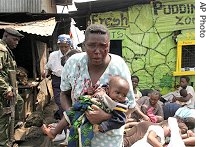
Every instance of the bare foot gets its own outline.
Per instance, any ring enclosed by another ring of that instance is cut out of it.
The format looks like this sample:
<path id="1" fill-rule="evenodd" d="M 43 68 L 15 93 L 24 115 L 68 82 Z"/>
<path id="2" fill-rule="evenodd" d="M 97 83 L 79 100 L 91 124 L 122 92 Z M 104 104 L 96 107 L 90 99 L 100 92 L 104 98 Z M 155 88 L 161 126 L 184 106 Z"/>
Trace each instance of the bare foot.
<path id="1" fill-rule="evenodd" d="M 51 130 L 51 127 L 47 127 L 44 123 L 41 128 L 44 134 L 46 134 L 49 138 L 54 139 L 56 137 L 52 134 Z"/>

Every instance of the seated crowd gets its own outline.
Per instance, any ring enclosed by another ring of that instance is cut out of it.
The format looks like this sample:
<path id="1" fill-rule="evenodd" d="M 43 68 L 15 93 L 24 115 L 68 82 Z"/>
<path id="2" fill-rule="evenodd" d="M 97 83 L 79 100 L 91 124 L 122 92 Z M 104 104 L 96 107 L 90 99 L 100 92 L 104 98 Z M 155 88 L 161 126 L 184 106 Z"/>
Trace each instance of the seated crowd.
<path id="1" fill-rule="evenodd" d="M 189 81 L 189 77 L 185 76 L 180 77 L 180 86 L 176 87 L 176 91 L 163 95 L 158 90 L 146 89 L 140 92 L 137 87 L 140 79 L 136 76 L 131 76 L 131 80 L 133 85 L 133 89 L 135 96 L 136 105 L 131 112 L 126 109 L 121 112 L 119 112 L 127 102 L 126 97 L 129 87 L 127 82 L 119 77 L 110 78 L 110 83 L 105 87 L 105 85 L 94 90 L 95 93 L 89 93 L 93 90 L 87 90 L 87 96 L 92 96 L 93 98 L 83 96 L 82 99 L 73 105 L 73 109 L 65 111 L 64 116 L 58 124 L 53 130 L 45 125 L 42 126 L 42 131 L 52 139 L 67 126 L 73 125 L 72 129 L 78 129 L 77 125 L 83 121 L 87 123 L 79 127 L 88 130 L 80 133 L 83 139 L 81 141 L 81 146 L 90 146 L 90 142 L 93 137 L 94 133 L 109 133 L 108 131 L 118 128 L 125 124 L 123 139 L 123 147 L 176 147 L 195 146 L 195 115 L 194 92 L 193 87 L 188 85 Z M 93 102 L 94 97 L 98 104 L 98 102 L 104 103 L 105 109 L 109 108 L 114 115 L 110 120 L 106 121 L 99 125 L 93 125 L 88 121 L 84 119 L 79 119 L 84 116 L 85 112 Z M 68 145 L 75 147 L 79 139 L 72 136 L 79 136 L 75 133 L 69 134 L 73 140 L 68 141 Z M 124 96 L 116 97 L 116 95 L 112 95 L 112 90 Z M 123 85 L 119 86 L 120 82 L 122 84 L 119 79 L 123 81 Z M 117 88 L 123 88 L 123 90 L 117 90 Z M 84 135 L 88 133 L 88 137 Z M 119 100 L 123 98 L 123 101 Z M 118 109 L 117 106 L 121 106 Z M 76 108 L 82 108 L 77 110 Z M 108 107 L 115 106 L 112 108 Z"/>
<path id="2" fill-rule="evenodd" d="M 164 147 L 177 146 L 181 147 L 188 146 L 195 146 L 195 131 L 194 133 L 195 125 L 195 112 L 194 95 L 194 91 L 193 87 L 188 85 L 189 81 L 189 77 L 183 75 L 180 79 L 180 87 L 176 87 L 176 91 L 165 95 L 161 96 L 160 92 L 156 90 L 146 90 L 149 91 L 145 94 L 139 94 L 144 96 L 136 98 L 137 105 L 131 114 L 127 115 L 127 119 L 125 127 L 124 136 L 124 147 L 151 146 L 160 147 L 158 146 Z M 137 88 L 133 86 L 135 92 Z M 134 81 L 131 76 L 132 82 Z"/>

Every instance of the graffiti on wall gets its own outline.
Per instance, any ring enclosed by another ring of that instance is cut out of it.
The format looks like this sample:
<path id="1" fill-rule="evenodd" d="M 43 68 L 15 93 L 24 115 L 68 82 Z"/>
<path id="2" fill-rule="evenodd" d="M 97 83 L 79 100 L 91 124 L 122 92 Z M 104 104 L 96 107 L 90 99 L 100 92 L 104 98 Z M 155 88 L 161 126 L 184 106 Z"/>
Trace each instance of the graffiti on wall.
<path id="1" fill-rule="evenodd" d="M 96 24 L 102 24 L 107 26 L 108 28 L 113 27 L 120 27 L 120 28 L 124 27 L 128 27 L 128 19 L 127 12 L 117 11 L 113 12 L 99 13 L 90 14 L 92 15 L 90 17 L 91 23 Z"/>
<path id="2" fill-rule="evenodd" d="M 124 38 L 125 30 L 121 29 L 112 29 L 114 30 L 109 30 L 110 34 L 110 38 L 113 40 L 123 40 Z"/>
<path id="3" fill-rule="evenodd" d="M 172 1 L 156 0 L 158 1 L 154 1 L 152 6 L 153 10 L 153 17 L 155 22 L 155 27 L 156 27 L 158 31 L 173 31 L 178 30 L 189 29 L 194 28 L 195 22 L 195 6 L 194 1 L 190 0 Z M 167 24 L 167 27 L 165 27 L 165 24 Z"/>
<path id="4" fill-rule="evenodd" d="M 109 27 L 110 32 L 111 40 L 122 40 L 122 55 L 126 62 L 129 67 L 131 74 L 136 75 L 140 78 L 139 88 L 142 89 L 155 88 L 160 90 L 162 94 L 166 93 L 173 90 L 175 84 L 177 84 L 173 72 L 175 71 L 176 63 L 176 44 L 174 38 L 174 33 L 173 29 L 159 29 L 159 25 L 156 24 L 160 22 L 154 20 L 154 10 L 153 8 L 154 4 L 147 4 L 143 5 L 136 5 L 128 8 L 128 13 L 127 11 L 128 19 L 129 17 L 127 27 L 119 29 L 118 27 Z M 167 14 L 165 19 L 167 19 L 167 16 L 171 17 L 172 13 L 175 13 L 175 10 L 171 11 L 164 10 L 163 2 L 162 5 L 163 12 L 160 7 L 161 6 L 156 7 L 158 16 L 162 16 L 159 14 L 169 13 L 170 11 L 171 15 Z M 90 16 L 97 16 L 96 18 L 106 18 L 107 13 L 97 13 Z M 165 28 L 170 27 L 171 23 L 166 22 L 164 25 Z M 111 16 L 120 16 L 118 10 L 115 15 L 113 11 Z M 194 34 L 194 27 L 187 32 Z M 177 23 L 177 19 L 169 19 L 172 20 L 174 25 Z M 179 37 L 185 38 L 184 32 L 181 28 L 182 36 Z M 93 22 L 100 22 L 99 20 Z M 189 35 L 192 37 L 194 35 Z M 192 0 L 189 1 L 192 3 Z M 191 12 L 190 8 L 189 13 Z"/>

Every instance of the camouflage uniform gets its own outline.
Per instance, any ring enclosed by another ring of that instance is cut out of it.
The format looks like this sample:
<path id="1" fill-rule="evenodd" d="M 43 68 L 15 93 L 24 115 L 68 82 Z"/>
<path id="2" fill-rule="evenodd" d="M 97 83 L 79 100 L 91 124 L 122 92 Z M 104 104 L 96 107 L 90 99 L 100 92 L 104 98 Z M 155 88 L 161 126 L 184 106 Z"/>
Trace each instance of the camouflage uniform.
<path id="1" fill-rule="evenodd" d="M 4 108 L 9 107 L 9 102 L 5 97 L 5 95 L 7 92 L 12 90 L 12 88 L 9 84 L 9 76 L 8 71 L 11 70 L 16 70 L 16 63 L 14 60 L 13 55 L 11 51 L 4 41 L 3 42 L 0 38 L 0 146 L 6 146 L 7 141 L 8 143 L 9 135 L 9 122 L 10 112 L 9 114 L 5 113 L 6 109 Z M 24 102 L 20 95 L 17 94 L 16 101 L 16 112 L 20 112 L 18 113 L 21 114 L 23 107 Z M 19 118 L 19 115 L 18 116 Z"/>

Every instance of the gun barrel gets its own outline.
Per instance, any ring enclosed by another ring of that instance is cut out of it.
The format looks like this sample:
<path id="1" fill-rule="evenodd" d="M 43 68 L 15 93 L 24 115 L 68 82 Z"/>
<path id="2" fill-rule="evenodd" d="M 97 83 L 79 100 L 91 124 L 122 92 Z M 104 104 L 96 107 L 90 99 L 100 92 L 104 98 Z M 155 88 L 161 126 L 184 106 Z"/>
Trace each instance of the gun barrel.
<path id="1" fill-rule="evenodd" d="M 14 139 L 14 134 L 15 118 L 15 109 L 16 93 L 17 88 L 16 77 L 16 70 L 9 70 L 9 74 L 10 84 L 13 88 L 13 95 L 14 95 L 12 99 L 10 101 L 11 114 L 10 125 L 10 135 L 9 144 L 13 145 L 11 144 L 13 144 L 15 140 Z"/>
<path id="2" fill-rule="evenodd" d="M 10 83 L 13 88 L 16 88 L 16 71 L 14 70 L 9 70 L 9 73 Z"/>

